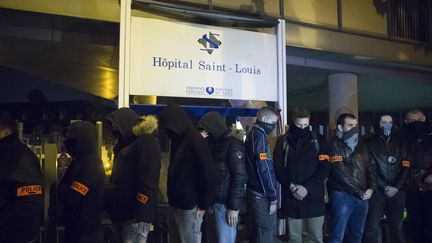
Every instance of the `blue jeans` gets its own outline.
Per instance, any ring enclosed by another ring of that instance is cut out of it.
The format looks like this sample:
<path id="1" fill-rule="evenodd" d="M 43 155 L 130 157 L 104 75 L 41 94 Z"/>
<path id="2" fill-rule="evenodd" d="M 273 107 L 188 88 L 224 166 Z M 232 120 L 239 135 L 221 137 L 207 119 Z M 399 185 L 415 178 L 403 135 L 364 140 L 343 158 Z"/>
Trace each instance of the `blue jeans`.
<path id="1" fill-rule="evenodd" d="M 256 195 L 248 191 L 247 196 L 248 209 L 252 215 L 253 219 L 254 227 L 253 231 L 254 235 L 254 238 L 252 242 L 257 243 L 274 243 L 275 239 L 277 224 L 277 217 L 276 213 L 269 215 L 269 203 L 266 197 Z"/>
<path id="2" fill-rule="evenodd" d="M 169 238 L 169 242 L 174 243 L 201 243 L 202 234 L 201 231 L 201 225 L 203 221 L 203 217 L 197 217 L 196 214 L 198 208 L 196 207 L 190 210 L 185 210 L 169 206 L 168 216 Z"/>
<path id="3" fill-rule="evenodd" d="M 212 209 L 212 214 L 208 214 L 209 218 L 209 219 L 213 221 L 212 224 L 207 225 L 207 227 L 209 227 L 214 226 L 215 228 L 216 238 L 218 243 L 235 243 L 237 230 L 235 226 L 231 227 L 228 223 L 227 218 L 227 210 L 224 204 L 216 203 L 214 203 Z"/>
<path id="4" fill-rule="evenodd" d="M 353 196 L 347 193 L 338 191 L 333 191 L 331 195 L 330 201 L 331 213 L 332 220 L 331 221 L 331 230 L 329 239 L 328 243 L 342 243 L 345 235 L 345 230 L 347 230 L 348 236 L 348 240 L 345 242 L 352 243 L 361 243 L 365 222 L 367 216 L 368 208 L 368 201 L 355 196 Z"/>
<path id="5" fill-rule="evenodd" d="M 151 224 L 143 222 L 137 222 L 127 221 L 129 222 L 121 223 L 113 223 L 113 229 L 115 236 L 117 242 L 124 243 L 146 243 L 151 226 Z"/>

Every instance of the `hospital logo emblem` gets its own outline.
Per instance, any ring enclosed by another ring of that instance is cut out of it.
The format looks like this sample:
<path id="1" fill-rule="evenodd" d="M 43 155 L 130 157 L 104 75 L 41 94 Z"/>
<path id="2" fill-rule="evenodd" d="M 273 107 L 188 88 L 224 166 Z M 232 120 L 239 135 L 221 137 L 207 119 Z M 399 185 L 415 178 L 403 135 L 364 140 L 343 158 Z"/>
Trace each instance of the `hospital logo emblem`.
<path id="1" fill-rule="evenodd" d="M 216 38 L 220 35 L 218 34 L 210 32 L 209 32 L 209 34 L 205 34 L 201 37 L 203 38 L 198 39 L 198 43 L 199 43 L 205 48 L 203 48 L 199 50 L 205 51 L 209 54 L 212 54 L 215 49 L 217 49 L 221 46 L 222 42 Z"/>

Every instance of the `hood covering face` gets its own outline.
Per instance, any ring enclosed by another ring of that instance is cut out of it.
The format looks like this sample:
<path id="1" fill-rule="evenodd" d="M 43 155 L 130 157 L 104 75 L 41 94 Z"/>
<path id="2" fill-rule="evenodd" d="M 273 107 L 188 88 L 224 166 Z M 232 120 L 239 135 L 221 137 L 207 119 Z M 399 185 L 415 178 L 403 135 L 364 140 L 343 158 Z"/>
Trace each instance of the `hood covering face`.
<path id="1" fill-rule="evenodd" d="M 114 128 L 118 131 L 122 139 L 127 139 L 133 137 L 132 128 L 140 119 L 138 115 L 132 109 L 124 107 L 114 111 L 106 116 L 106 120 L 110 122 Z"/>
<path id="2" fill-rule="evenodd" d="M 70 125 L 67 130 L 67 139 L 64 143 L 69 147 L 68 150 L 73 150 L 68 152 L 74 157 L 78 157 L 89 154 L 97 153 L 97 139 L 98 135 L 96 126 L 90 122 L 86 121 L 78 121 Z"/>
<path id="3" fill-rule="evenodd" d="M 160 114 L 159 119 L 160 128 L 162 129 L 166 129 L 174 135 L 179 137 L 183 137 L 186 133 L 192 126 L 192 124 L 187 116 L 185 112 L 179 105 L 175 104 L 170 104 L 165 108 L 164 108 Z"/>
<path id="4" fill-rule="evenodd" d="M 223 117 L 217 112 L 212 111 L 205 114 L 199 121 L 197 127 L 198 129 L 202 129 L 207 131 L 217 140 L 221 139 L 226 133 L 227 133 L 228 129 L 226 125 L 225 118 Z"/>

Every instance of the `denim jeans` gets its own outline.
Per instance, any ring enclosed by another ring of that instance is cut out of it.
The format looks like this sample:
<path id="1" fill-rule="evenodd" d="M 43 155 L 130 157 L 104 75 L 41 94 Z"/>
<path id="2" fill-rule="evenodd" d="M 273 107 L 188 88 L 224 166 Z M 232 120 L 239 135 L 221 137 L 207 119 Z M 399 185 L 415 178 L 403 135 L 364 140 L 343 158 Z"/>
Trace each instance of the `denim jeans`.
<path id="1" fill-rule="evenodd" d="M 143 222 L 137 222 L 127 221 L 129 222 L 121 223 L 117 223 L 113 224 L 113 229 L 115 236 L 117 242 L 124 243 L 146 243 L 149 232 L 150 232 L 151 224 Z"/>
<path id="2" fill-rule="evenodd" d="M 405 191 L 399 191 L 394 197 L 390 198 L 384 195 L 384 192 L 380 190 L 374 192 L 369 202 L 369 210 L 365 227 L 364 238 L 364 242 L 370 243 L 374 243 L 383 242 L 379 240 L 382 239 L 380 227 L 381 217 L 385 211 L 387 217 L 389 221 L 390 231 L 390 242 L 395 243 L 403 243 L 404 241 L 402 226 L 403 226 L 403 214 L 405 206 Z"/>
<path id="3" fill-rule="evenodd" d="M 252 242 L 257 243 L 271 243 L 275 242 L 275 236 L 277 231 L 276 226 L 277 228 L 277 217 L 276 213 L 269 215 L 269 203 L 267 199 L 263 196 L 259 196 L 252 193 L 248 191 L 247 196 L 248 209 L 252 215 L 254 226 L 253 232 L 254 234 Z"/>
<path id="4" fill-rule="evenodd" d="M 218 243 L 235 243 L 237 230 L 235 226 L 231 227 L 228 223 L 226 214 L 227 210 L 224 204 L 214 203 L 211 211 L 207 216 L 210 222 L 206 227 L 214 227 L 214 230 L 208 230 L 208 232 L 215 232 L 215 237 Z"/>
<path id="5" fill-rule="evenodd" d="M 344 192 L 337 191 L 333 191 L 331 195 L 330 201 L 331 213 L 331 230 L 329 239 L 328 243 L 342 243 L 344 239 L 345 234 L 345 230 L 347 230 L 348 236 L 346 243 L 361 243 L 364 226 L 367 215 L 368 209 L 368 201 Z"/>
<path id="6" fill-rule="evenodd" d="M 203 217 L 197 217 L 196 214 L 198 208 L 196 207 L 190 210 L 185 210 L 173 207 L 172 208 L 170 205 L 168 215 L 169 239 L 169 243 L 201 243 L 202 234 L 201 231 L 201 225 L 203 221 Z"/>
<path id="7" fill-rule="evenodd" d="M 319 217 L 299 219 L 291 218 L 287 218 L 288 228 L 289 243 L 301 243 L 305 242 L 316 243 L 323 243 L 323 232 L 322 234 L 324 219 L 324 215 Z M 302 236 L 303 228 L 303 223 L 305 223 L 307 230 L 307 239 L 303 239 L 303 234 Z"/>

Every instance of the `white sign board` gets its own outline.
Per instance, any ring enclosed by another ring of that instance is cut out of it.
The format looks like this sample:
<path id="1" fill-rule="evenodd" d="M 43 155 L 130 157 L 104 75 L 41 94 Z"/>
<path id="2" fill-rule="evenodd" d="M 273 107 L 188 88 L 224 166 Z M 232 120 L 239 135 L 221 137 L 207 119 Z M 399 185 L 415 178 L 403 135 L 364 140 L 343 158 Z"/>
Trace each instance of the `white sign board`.
<path id="1" fill-rule="evenodd" d="M 276 36 L 269 34 L 194 24 L 173 22 L 132 16 L 130 37 L 130 88 L 129 93 L 133 95 L 148 95 L 182 97 L 231 99 L 277 101 L 277 55 Z"/>

